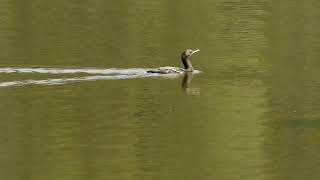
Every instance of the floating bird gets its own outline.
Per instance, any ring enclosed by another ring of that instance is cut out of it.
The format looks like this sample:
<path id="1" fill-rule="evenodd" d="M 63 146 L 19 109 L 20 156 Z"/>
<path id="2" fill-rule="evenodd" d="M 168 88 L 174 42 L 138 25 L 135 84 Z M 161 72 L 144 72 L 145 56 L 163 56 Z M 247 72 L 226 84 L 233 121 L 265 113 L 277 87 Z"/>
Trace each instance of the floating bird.
<path id="1" fill-rule="evenodd" d="M 188 49 L 183 52 L 182 51 L 181 58 L 182 62 L 184 66 L 184 68 L 170 67 L 162 67 L 155 69 L 148 70 L 147 73 L 156 73 L 163 74 L 180 73 L 193 72 L 194 70 L 193 66 L 192 66 L 190 58 L 193 54 L 198 52 L 200 51 L 199 49 L 195 50 Z"/>

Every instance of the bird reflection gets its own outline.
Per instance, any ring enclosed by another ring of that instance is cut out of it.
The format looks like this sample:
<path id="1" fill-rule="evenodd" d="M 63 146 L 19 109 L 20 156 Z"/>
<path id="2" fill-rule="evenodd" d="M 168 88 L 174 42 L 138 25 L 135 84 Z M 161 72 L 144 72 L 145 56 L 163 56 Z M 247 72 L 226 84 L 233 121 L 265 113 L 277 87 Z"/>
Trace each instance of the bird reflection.
<path id="1" fill-rule="evenodd" d="M 185 72 L 182 82 L 182 87 L 183 91 L 187 94 L 185 95 L 192 96 L 199 96 L 200 94 L 200 88 L 190 87 L 191 82 L 193 78 L 193 73 L 191 72 Z"/>

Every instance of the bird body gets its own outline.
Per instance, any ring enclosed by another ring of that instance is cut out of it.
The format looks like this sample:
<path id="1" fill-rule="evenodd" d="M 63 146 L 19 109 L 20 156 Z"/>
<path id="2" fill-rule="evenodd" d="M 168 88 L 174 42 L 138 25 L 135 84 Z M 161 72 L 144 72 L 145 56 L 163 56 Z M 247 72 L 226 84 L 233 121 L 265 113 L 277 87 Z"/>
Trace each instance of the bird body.
<path id="1" fill-rule="evenodd" d="M 186 71 L 182 68 L 174 67 L 159 67 L 159 68 L 148 70 L 147 73 L 152 73 L 167 74 L 179 73 L 183 73 Z"/>

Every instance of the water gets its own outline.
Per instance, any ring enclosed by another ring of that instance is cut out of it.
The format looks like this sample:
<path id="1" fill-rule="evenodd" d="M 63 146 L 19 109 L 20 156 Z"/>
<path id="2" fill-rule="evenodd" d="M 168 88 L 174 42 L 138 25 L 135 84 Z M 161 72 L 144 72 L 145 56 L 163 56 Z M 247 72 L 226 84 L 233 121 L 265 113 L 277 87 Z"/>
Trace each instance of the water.
<path id="1" fill-rule="evenodd" d="M 0 5 L 0 67 L 77 69 L 144 68 L 167 66 L 181 66 L 179 58 L 181 51 L 187 48 L 202 50 L 192 58 L 194 67 L 203 72 L 194 76 L 125 78 L 114 79 L 100 78 L 102 74 L 70 73 L 0 73 L 0 83 L 15 82 L 19 85 L 0 88 L 0 179 L 14 180 L 29 179 L 35 180 L 50 179 L 162 179 L 266 179 L 320 179 L 319 139 L 320 135 L 320 84 L 319 80 L 320 34 L 320 4 L 317 0 L 301 1 L 226 1 L 222 0 L 180 1 L 96 1 L 45 1 L 33 0 L 24 2 L 9 0 L 1 0 Z M 61 83 L 56 80 L 77 79 Z"/>

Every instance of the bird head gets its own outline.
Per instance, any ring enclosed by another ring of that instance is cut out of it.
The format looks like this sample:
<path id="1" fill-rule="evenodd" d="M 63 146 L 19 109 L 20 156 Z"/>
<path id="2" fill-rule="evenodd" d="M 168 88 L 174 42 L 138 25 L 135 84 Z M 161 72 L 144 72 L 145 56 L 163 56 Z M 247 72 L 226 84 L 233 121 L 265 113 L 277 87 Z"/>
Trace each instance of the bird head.
<path id="1" fill-rule="evenodd" d="M 199 49 L 195 50 L 188 49 L 186 50 L 183 52 L 182 51 L 181 57 L 182 59 L 186 59 L 191 57 L 194 53 L 196 53 L 200 51 Z"/>

